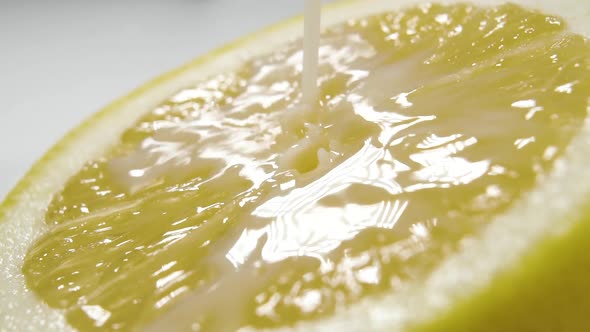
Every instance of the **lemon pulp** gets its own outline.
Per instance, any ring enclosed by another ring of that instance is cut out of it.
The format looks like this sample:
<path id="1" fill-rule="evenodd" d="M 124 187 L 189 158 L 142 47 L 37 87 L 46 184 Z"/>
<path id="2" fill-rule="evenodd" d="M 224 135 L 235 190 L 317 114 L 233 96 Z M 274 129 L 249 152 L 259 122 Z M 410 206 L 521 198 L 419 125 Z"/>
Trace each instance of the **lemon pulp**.
<path id="1" fill-rule="evenodd" d="M 246 63 L 240 71 L 224 73 L 178 92 L 125 133 L 109 155 L 88 163 L 54 198 L 45 216 L 51 230 L 31 247 L 23 268 L 29 287 L 52 307 L 66 309 L 69 323 L 81 329 L 127 330 L 142 327 L 225 331 L 245 327 L 274 327 L 323 316 L 362 298 L 393 291 L 407 280 L 422 278 L 465 237 L 479 229 L 542 178 L 582 123 L 588 108 L 590 46 L 584 38 L 567 32 L 563 20 L 510 5 L 492 8 L 426 5 L 331 26 L 323 35 L 320 51 L 320 99 L 316 107 L 301 106 L 299 84 L 301 53 L 300 42 Z"/>

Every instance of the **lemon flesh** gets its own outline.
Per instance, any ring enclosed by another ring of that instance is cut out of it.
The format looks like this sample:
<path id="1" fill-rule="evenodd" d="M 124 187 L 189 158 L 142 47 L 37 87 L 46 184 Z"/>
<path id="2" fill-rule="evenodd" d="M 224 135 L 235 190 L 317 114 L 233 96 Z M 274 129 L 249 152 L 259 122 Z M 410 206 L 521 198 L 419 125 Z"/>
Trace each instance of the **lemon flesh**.
<path id="1" fill-rule="evenodd" d="M 361 19 L 335 26 L 324 34 L 322 48 L 321 99 L 317 106 L 302 107 L 297 85 L 301 52 L 297 44 L 247 63 L 241 70 L 223 74 L 182 90 L 148 114 L 122 136 L 121 144 L 98 160 L 88 163 L 53 199 L 45 218 L 51 230 L 30 249 L 23 268 L 29 287 L 51 306 L 66 309 L 69 323 L 81 329 L 132 329 L 150 324 L 155 316 L 162 315 L 156 325 L 217 330 L 282 326 L 327 315 L 339 307 L 401 287 L 407 281 L 422 278 L 456 247 L 459 240 L 476 232 L 544 177 L 582 124 L 588 105 L 590 48 L 584 38 L 566 32 L 563 20 L 508 5 L 491 9 L 464 5 L 442 6 L 433 5 Z"/>

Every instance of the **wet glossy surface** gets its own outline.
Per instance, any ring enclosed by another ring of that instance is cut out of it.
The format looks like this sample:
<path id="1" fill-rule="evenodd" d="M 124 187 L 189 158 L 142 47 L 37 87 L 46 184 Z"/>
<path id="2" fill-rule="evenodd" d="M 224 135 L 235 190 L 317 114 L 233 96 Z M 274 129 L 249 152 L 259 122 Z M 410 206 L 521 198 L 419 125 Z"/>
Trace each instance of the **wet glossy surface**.
<path id="1" fill-rule="evenodd" d="M 32 247 L 23 268 L 29 287 L 53 307 L 66 309 L 70 323 L 82 329 L 171 329 L 226 331 L 246 326 L 273 327 L 330 314 L 335 308 L 384 291 L 392 291 L 408 280 L 421 278 L 464 237 L 472 234 L 539 180 L 563 150 L 586 115 L 590 93 L 590 45 L 581 37 L 565 33 L 565 24 L 558 18 L 532 13 L 515 6 L 484 9 L 462 6 L 425 6 L 400 13 L 390 13 L 333 27 L 323 35 L 320 57 L 321 98 L 315 107 L 301 105 L 299 92 L 301 53 L 298 43 L 280 52 L 250 62 L 238 72 L 226 73 L 179 92 L 127 131 L 111 155 L 87 164 L 52 201 L 45 218 L 52 230 Z"/>

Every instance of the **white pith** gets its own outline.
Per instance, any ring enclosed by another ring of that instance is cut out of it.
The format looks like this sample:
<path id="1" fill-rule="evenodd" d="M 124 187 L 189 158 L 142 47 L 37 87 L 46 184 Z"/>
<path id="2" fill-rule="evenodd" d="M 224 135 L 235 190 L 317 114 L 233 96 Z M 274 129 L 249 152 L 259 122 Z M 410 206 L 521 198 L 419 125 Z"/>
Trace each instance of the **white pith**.
<path id="1" fill-rule="evenodd" d="M 409 284 L 392 296 L 367 300 L 318 322 L 305 322 L 293 328 L 302 331 L 359 331 L 376 330 L 399 331 L 412 322 L 427 319 L 458 298 L 467 296 L 485 285 L 497 271 L 515 261 L 538 240 L 572 227 L 566 222 L 560 223 L 560 229 L 555 229 L 555 220 L 575 220 L 572 215 L 590 193 L 590 172 L 585 171 L 590 149 L 590 122 L 587 120 L 579 134 L 570 145 L 564 157 L 557 162 L 553 174 L 522 200 L 515 203 L 512 209 L 500 216 L 475 240 L 465 241 L 459 251 L 444 261 L 427 280 L 417 284 Z M 145 90 L 139 97 L 128 99 L 94 122 L 87 129 L 64 142 L 61 151 L 48 158 L 40 171 L 29 176 L 30 185 L 20 192 L 16 203 L 6 211 L 5 220 L 0 220 L 0 331 L 72 331 L 61 311 L 50 309 L 26 289 L 21 267 L 26 251 L 36 238 L 46 230 L 43 220 L 45 210 L 55 192 L 62 188 L 67 179 L 77 172 L 85 162 L 101 155 L 107 148 L 116 143 L 122 132 L 136 122 L 138 118 L 178 90 L 217 73 L 233 70 L 247 58 L 266 53 L 302 34 L 302 20 L 294 20 L 241 41 L 224 51 L 185 69 L 171 79 L 165 79 Z M 572 31 L 590 37 L 590 2 L 581 0 L 513 0 L 518 4 L 563 17 L 568 23 Z M 322 18 L 324 26 L 373 13 L 400 8 L 424 2 L 419 0 L 356 0 L 337 4 L 324 11 Z M 495 5 L 506 2 L 497 0 L 474 0 L 477 5 Z M 443 1 L 450 4 L 458 1 Z"/>

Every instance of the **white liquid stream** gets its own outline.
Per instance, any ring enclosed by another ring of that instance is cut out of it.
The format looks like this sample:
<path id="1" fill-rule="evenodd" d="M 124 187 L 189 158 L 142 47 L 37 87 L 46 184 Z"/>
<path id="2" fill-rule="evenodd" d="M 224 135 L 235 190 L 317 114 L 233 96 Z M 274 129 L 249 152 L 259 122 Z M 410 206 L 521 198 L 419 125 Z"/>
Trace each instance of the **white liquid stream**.
<path id="1" fill-rule="evenodd" d="M 315 103 L 318 95 L 317 76 L 318 78 L 318 56 L 320 36 L 321 8 L 321 4 L 320 0 L 305 0 L 304 9 L 304 23 L 303 54 L 302 91 L 303 102 L 309 105 Z"/>

